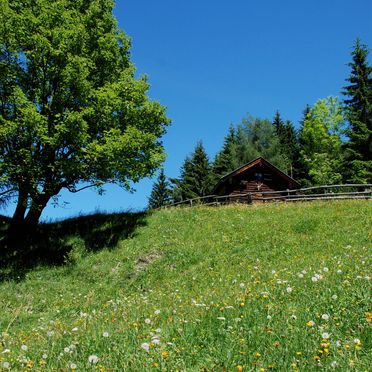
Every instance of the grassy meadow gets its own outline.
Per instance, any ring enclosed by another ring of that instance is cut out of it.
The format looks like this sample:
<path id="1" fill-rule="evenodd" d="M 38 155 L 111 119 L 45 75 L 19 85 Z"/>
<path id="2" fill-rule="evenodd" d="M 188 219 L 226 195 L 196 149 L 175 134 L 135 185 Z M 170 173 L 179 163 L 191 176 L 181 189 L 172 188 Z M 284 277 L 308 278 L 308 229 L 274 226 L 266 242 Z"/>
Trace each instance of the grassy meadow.
<path id="1" fill-rule="evenodd" d="M 17 272 L 17 267 L 3 268 L 0 286 L 0 371 L 71 371 L 310 371 L 317 370 L 370 371 L 372 363 L 372 252 L 371 240 L 372 204 L 366 201 L 334 201 L 309 203 L 167 209 L 150 214 L 101 216 L 101 221 L 89 216 L 42 226 L 41 246 L 54 252 L 49 260 L 36 260 L 35 255 L 26 270 Z"/>

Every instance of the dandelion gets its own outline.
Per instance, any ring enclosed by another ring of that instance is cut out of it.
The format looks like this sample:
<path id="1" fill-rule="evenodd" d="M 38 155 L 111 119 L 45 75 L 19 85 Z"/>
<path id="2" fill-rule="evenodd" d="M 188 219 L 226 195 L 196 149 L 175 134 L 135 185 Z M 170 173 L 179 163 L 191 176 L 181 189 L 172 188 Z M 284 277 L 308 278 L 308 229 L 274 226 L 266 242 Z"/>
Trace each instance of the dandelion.
<path id="1" fill-rule="evenodd" d="M 286 289 L 287 293 L 292 293 L 293 290 L 289 285 Z"/>
<path id="2" fill-rule="evenodd" d="M 162 312 L 159 310 L 155 310 L 154 314 L 157 315 L 158 315 Z"/>
<path id="3" fill-rule="evenodd" d="M 236 368 L 236 369 L 238 372 L 242 372 L 243 371 L 243 367 L 241 365 L 237 365 Z"/>
<path id="4" fill-rule="evenodd" d="M 325 339 L 329 339 L 330 337 L 329 333 L 325 332 L 322 333 L 322 338 Z"/>
<path id="5" fill-rule="evenodd" d="M 70 363 L 70 368 L 73 370 L 77 368 L 77 365 L 74 363 Z"/>
<path id="6" fill-rule="evenodd" d="M 90 355 L 88 358 L 88 362 L 91 364 L 96 364 L 98 362 L 99 358 L 95 355 Z"/>
<path id="7" fill-rule="evenodd" d="M 141 346 L 141 348 L 147 352 L 149 352 L 150 346 L 148 343 L 142 343 Z"/>
<path id="8" fill-rule="evenodd" d="M 152 321 L 148 318 L 147 318 L 143 321 L 147 324 L 150 324 L 151 322 Z"/>
<path id="9" fill-rule="evenodd" d="M 315 326 L 315 322 L 311 320 L 309 321 L 305 324 L 309 327 L 314 327 Z"/>
<path id="10" fill-rule="evenodd" d="M 169 356 L 169 352 L 165 351 L 164 350 L 161 354 L 161 355 L 163 359 L 167 359 Z"/>
<path id="11" fill-rule="evenodd" d="M 104 335 L 102 336 L 106 338 L 109 337 L 109 333 L 106 331 L 105 333 L 104 331 L 102 335 Z"/>
<path id="12" fill-rule="evenodd" d="M 326 267 L 324 267 L 323 270 L 325 272 L 329 272 L 329 269 Z"/>
<path id="13" fill-rule="evenodd" d="M 321 318 L 326 321 L 330 320 L 329 319 L 329 315 L 327 314 L 322 314 Z"/>
<path id="14" fill-rule="evenodd" d="M 22 345 L 21 348 L 21 350 L 25 351 L 29 350 L 28 349 L 27 345 Z"/>

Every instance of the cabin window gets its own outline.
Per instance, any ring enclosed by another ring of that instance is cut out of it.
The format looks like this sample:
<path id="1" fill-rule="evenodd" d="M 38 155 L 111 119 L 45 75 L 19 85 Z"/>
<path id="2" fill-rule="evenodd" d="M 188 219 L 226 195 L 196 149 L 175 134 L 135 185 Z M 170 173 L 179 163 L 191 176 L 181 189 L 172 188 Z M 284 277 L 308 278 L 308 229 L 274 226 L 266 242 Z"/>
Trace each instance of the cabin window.
<path id="1" fill-rule="evenodd" d="M 259 172 L 258 172 L 254 174 L 256 182 L 257 181 L 262 182 L 264 178 L 264 177 L 263 173 Z"/>

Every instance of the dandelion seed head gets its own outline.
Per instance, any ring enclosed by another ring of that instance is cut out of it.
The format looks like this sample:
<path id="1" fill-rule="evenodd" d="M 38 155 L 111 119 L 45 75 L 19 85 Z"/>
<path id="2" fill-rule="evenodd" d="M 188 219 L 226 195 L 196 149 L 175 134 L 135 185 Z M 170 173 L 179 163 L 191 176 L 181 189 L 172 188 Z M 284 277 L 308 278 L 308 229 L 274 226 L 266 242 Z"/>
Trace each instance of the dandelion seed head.
<path id="1" fill-rule="evenodd" d="M 106 338 L 109 337 L 109 333 L 106 331 L 104 332 L 103 332 L 102 336 Z"/>
<path id="2" fill-rule="evenodd" d="M 88 358 L 88 362 L 91 364 L 96 364 L 98 362 L 99 358 L 95 355 L 90 355 Z"/>

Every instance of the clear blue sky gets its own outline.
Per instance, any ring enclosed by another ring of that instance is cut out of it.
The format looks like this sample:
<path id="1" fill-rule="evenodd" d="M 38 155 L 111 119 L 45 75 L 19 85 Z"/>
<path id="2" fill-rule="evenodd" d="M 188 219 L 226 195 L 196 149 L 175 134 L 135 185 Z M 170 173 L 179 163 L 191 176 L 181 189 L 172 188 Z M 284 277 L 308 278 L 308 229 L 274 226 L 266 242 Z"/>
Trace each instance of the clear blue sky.
<path id="1" fill-rule="evenodd" d="M 191 152 L 198 140 L 202 140 L 211 159 L 220 148 L 230 123 L 236 124 L 248 113 L 254 116 L 271 119 L 277 109 L 283 117 L 291 120 L 297 125 L 306 104 L 313 104 L 317 99 L 339 94 L 349 73 L 350 51 L 357 36 L 372 49 L 372 0 L 313 0 L 309 1 L 289 0 L 235 0 L 231 1 L 213 0 L 190 0 L 186 1 L 164 0 L 118 0 L 115 12 L 120 26 L 132 39 L 132 59 L 137 67 L 138 74 L 148 74 L 151 86 L 150 97 L 168 107 L 168 115 L 173 122 L 163 140 L 168 157 L 164 165 L 166 174 L 171 177 L 177 177 L 185 156 Z M 144 180 L 135 186 L 138 191 L 132 195 L 115 186 L 108 186 L 106 194 L 102 197 L 90 189 L 77 194 L 62 193 L 62 200 L 71 203 L 65 208 L 47 207 L 43 214 L 44 219 L 62 218 L 82 213 L 89 213 L 96 210 L 115 211 L 130 209 L 140 209 L 146 206 L 153 180 Z"/>

